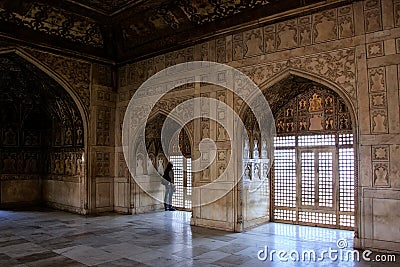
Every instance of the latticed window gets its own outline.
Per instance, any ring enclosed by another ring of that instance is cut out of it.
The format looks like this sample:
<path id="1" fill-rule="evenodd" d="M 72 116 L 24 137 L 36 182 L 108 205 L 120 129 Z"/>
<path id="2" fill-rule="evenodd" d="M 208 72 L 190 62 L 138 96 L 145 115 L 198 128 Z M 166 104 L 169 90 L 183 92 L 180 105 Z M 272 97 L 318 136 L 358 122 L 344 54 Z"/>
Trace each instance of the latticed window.
<path id="1" fill-rule="evenodd" d="M 342 98 L 331 90 L 314 86 L 304 93 L 300 94 L 280 109 L 276 117 L 276 123 L 277 135 L 274 141 L 274 168 L 272 182 L 272 196 L 273 212 L 272 216 L 275 221 L 349 229 L 354 228 L 355 196 L 356 180 L 352 124 L 348 108 Z"/>
<path id="2" fill-rule="evenodd" d="M 181 131 L 179 135 L 179 139 L 177 144 L 173 145 L 172 151 L 173 155 L 170 156 L 169 159 L 173 164 L 174 174 L 174 183 L 176 187 L 176 190 L 173 195 L 172 203 L 174 207 L 181 209 L 188 210 L 192 210 L 192 171 L 191 164 L 192 162 L 190 156 L 191 155 L 190 142 L 188 137 L 185 131 Z"/>
<path id="3" fill-rule="evenodd" d="M 172 202 L 173 206 L 181 209 L 190 210 L 192 209 L 192 201 L 191 197 L 192 193 L 192 186 L 191 163 L 191 158 L 186 158 L 182 156 L 170 156 L 169 160 L 173 163 L 174 175 L 174 183 L 176 187 L 176 190 L 173 196 Z"/>

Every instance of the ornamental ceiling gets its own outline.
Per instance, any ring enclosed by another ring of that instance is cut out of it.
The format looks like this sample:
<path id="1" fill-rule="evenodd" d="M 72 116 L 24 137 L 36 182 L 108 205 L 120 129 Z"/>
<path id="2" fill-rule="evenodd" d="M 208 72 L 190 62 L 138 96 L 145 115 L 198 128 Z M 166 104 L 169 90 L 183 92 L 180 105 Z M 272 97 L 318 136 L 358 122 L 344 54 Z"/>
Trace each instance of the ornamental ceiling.
<path id="1" fill-rule="evenodd" d="M 1 0 L 0 5 L 0 36 L 19 42 L 27 42 L 52 48 L 73 51 L 108 59 L 119 62 L 137 59 L 176 49 L 185 45 L 190 45 L 203 39 L 220 33 L 239 25 L 284 12 L 321 2 L 327 2 L 320 0 L 185 0 L 65 0 L 61 1 L 45 0 Z"/>

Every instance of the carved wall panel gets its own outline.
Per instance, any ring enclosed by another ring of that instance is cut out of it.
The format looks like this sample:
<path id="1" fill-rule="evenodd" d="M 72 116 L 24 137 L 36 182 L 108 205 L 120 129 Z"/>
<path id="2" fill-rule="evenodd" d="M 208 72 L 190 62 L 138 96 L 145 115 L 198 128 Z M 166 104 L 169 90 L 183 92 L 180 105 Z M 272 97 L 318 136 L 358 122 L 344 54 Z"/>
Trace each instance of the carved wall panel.
<path id="1" fill-rule="evenodd" d="M 154 58 L 154 70 L 156 73 L 164 69 L 165 67 L 165 56 L 163 55 L 159 56 L 158 56 Z"/>
<path id="2" fill-rule="evenodd" d="M 373 162 L 373 176 L 374 186 L 378 187 L 385 186 L 383 187 L 388 187 L 390 186 L 389 175 L 389 170 L 390 170 L 389 166 L 389 162 Z"/>
<path id="3" fill-rule="evenodd" d="M 366 45 L 367 49 L 367 57 L 370 58 L 375 57 L 384 56 L 384 46 L 383 42 L 377 42 L 373 43 L 370 43 Z"/>
<path id="4" fill-rule="evenodd" d="M 258 28 L 249 31 L 237 33 L 233 35 L 233 60 L 238 60 L 248 56 L 258 55 L 264 53 L 272 53 L 276 51 L 291 49 L 297 47 L 311 45 L 311 44 L 335 40 L 339 38 L 348 38 L 354 36 L 354 18 L 352 5 L 348 5 L 339 8 L 301 17 L 274 24 L 267 25 L 262 28 Z M 250 52 L 248 52 L 248 45 L 253 45 Z M 250 40 L 253 32 L 253 41 Z M 260 39 L 262 40 L 263 44 L 260 44 Z"/>
<path id="5" fill-rule="evenodd" d="M 110 145 L 110 141 L 111 133 L 110 134 L 111 127 L 110 129 L 111 121 L 111 108 L 107 107 L 97 107 L 96 126 L 96 145 L 103 146 L 108 146 Z"/>
<path id="6" fill-rule="evenodd" d="M 216 62 L 223 63 L 227 62 L 226 61 L 226 56 L 227 58 L 226 51 L 226 41 L 225 37 L 221 37 L 216 39 Z"/>
<path id="7" fill-rule="evenodd" d="M 110 159 L 111 161 L 111 153 L 109 152 L 96 152 L 95 157 L 95 167 L 94 165 L 95 176 L 100 177 L 106 177 L 110 176 L 111 172 L 110 168 L 111 164 Z"/>
<path id="8" fill-rule="evenodd" d="M 338 8 L 338 28 L 339 38 L 345 38 L 354 36 L 354 24 L 353 7 L 350 5 Z"/>
<path id="9" fill-rule="evenodd" d="M 114 86 L 113 85 L 113 71 L 111 67 L 111 66 L 104 65 L 100 64 L 93 64 L 92 73 L 93 80 L 92 80 L 94 84 L 110 87 Z"/>
<path id="10" fill-rule="evenodd" d="M 233 47 L 232 45 L 233 50 L 232 54 L 233 56 L 233 60 L 238 60 L 244 58 L 245 48 L 243 41 L 243 33 L 239 33 L 234 35 L 233 36 Z"/>
<path id="11" fill-rule="evenodd" d="M 270 53 L 275 52 L 276 48 L 276 40 L 275 25 L 268 25 L 270 26 L 266 26 L 263 28 L 264 32 L 264 40 L 265 44 L 264 45 L 265 49 L 265 53 Z"/>
<path id="12" fill-rule="evenodd" d="M 394 0 L 393 6 L 394 18 L 395 23 L 395 27 L 400 27 L 400 2 L 398 0 Z"/>
<path id="13" fill-rule="evenodd" d="M 253 30 L 247 31 L 243 33 L 243 37 L 245 46 L 245 57 L 255 56 L 258 55 L 263 54 L 264 48 L 263 35 L 262 28 L 258 28 Z"/>
<path id="14" fill-rule="evenodd" d="M 338 37 L 337 32 L 338 27 L 337 26 L 337 11 L 335 10 L 330 10 L 324 12 L 313 15 L 313 29 L 314 41 L 315 43 L 322 42 L 335 39 Z"/>
<path id="15" fill-rule="evenodd" d="M 99 101 L 107 103 L 108 102 L 114 102 L 115 100 L 114 95 L 111 91 L 110 88 L 104 87 L 97 87 L 95 91 L 96 96 L 96 100 Z"/>
<path id="16" fill-rule="evenodd" d="M 2 173 L 1 178 L 3 180 L 38 179 L 43 172 L 43 158 L 40 154 L 41 151 L 37 149 L 21 148 L 7 149 L 2 149 L 2 153 L 0 153 L 0 168 Z"/>
<path id="17" fill-rule="evenodd" d="M 335 132 L 339 131 L 343 133 L 347 132 L 352 133 L 352 126 L 351 117 L 348 108 L 341 98 L 335 93 L 331 91 L 311 85 L 304 93 L 297 96 L 290 102 L 283 107 L 279 113 L 275 116 L 276 130 L 278 134 L 289 134 L 300 133 L 305 134 L 314 132 Z"/>
<path id="18" fill-rule="evenodd" d="M 48 164 L 48 176 L 46 176 L 46 180 L 54 180 L 67 181 L 80 182 L 80 178 L 83 177 L 84 173 L 82 155 L 83 157 L 83 151 L 80 149 L 52 149 L 48 154 L 45 159 L 45 163 Z"/>
<path id="19" fill-rule="evenodd" d="M 194 60 L 194 47 L 187 47 L 189 48 L 182 49 L 177 51 L 171 52 L 165 55 L 165 67 L 169 67 L 182 63 L 192 61 Z M 158 64 L 160 64 L 158 67 L 162 67 L 161 66 L 162 63 L 159 62 Z"/>
<path id="20" fill-rule="evenodd" d="M 209 61 L 212 59 L 210 58 L 209 43 L 207 42 L 202 44 L 201 43 L 200 50 L 200 56 L 199 60 L 204 61 Z"/>
<path id="21" fill-rule="evenodd" d="M 389 126 L 387 110 L 387 103 L 386 76 L 384 67 L 380 67 L 378 68 L 374 68 L 369 70 L 369 79 L 370 101 L 371 125 L 372 133 L 387 133 Z"/>
<path id="22" fill-rule="evenodd" d="M 298 46 L 298 36 L 297 23 L 297 19 L 293 19 L 293 20 L 283 22 L 276 25 L 277 37 L 277 50 L 289 49 Z"/>
<path id="23" fill-rule="evenodd" d="M 299 34 L 299 45 L 301 46 L 310 45 L 312 41 L 311 38 L 312 34 L 311 25 L 311 20 L 312 20 L 311 16 L 305 16 L 299 18 L 299 24 L 298 28 Z"/>
<path id="24" fill-rule="evenodd" d="M 136 62 L 126 66 L 127 74 L 127 85 L 138 85 L 139 83 L 139 79 L 144 80 L 144 70 L 140 68 L 139 67 L 140 62 Z"/>
<path id="25" fill-rule="evenodd" d="M 365 28 L 367 33 L 370 32 L 374 32 L 382 30 L 381 8 L 380 0 L 368 0 L 364 1 L 364 12 Z"/>

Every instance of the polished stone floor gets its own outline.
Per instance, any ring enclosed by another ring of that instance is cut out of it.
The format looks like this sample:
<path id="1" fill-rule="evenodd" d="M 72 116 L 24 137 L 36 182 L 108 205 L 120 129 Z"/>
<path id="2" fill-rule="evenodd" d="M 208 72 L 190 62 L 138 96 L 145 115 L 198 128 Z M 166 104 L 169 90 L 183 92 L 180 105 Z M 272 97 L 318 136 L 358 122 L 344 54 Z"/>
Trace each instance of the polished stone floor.
<path id="1" fill-rule="evenodd" d="M 178 211 L 172 212 L 156 212 L 139 215 L 127 215 L 81 216 L 55 210 L 40 209 L 33 211 L 0 211 L 0 266 L 140 266 L 334 266 L 399 266 L 400 256 L 396 256 L 397 263 L 381 263 L 349 260 L 344 254 L 340 260 L 340 252 L 351 250 L 353 232 L 347 231 L 273 223 L 266 224 L 243 233 L 232 233 L 189 226 L 190 213 Z M 339 251 L 330 257 L 326 253 L 323 260 L 318 260 L 321 251 L 330 249 Z M 316 261 L 307 252 L 311 250 L 316 250 Z M 257 259 L 265 257 L 266 245 L 268 257 L 263 261 Z M 338 248 L 338 239 L 341 246 L 347 246 L 342 249 Z M 294 262 L 297 252 L 300 260 Z M 277 256 L 281 250 L 281 261 Z M 373 258 L 377 254 L 373 254 L 368 257 Z M 270 258 L 272 249 L 278 252 L 273 252 Z M 306 260 L 301 260 L 303 254 Z M 334 260 L 335 254 L 339 259 Z"/>

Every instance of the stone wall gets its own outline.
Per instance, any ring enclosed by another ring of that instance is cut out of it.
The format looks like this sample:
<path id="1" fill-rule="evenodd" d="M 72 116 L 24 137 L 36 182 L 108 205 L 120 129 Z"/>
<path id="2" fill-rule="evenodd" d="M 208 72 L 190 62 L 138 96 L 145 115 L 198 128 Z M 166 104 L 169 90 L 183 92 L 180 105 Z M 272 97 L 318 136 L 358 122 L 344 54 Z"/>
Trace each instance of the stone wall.
<path id="1" fill-rule="evenodd" d="M 79 55 L 67 56 L 52 52 L 13 45 L 2 45 L 0 53 L 14 53 L 24 58 L 42 70 L 65 89 L 72 98 L 82 119 L 83 145 L 81 150 L 56 148 L 50 154 L 48 179 L 18 179 L 4 178 L 4 167 L 14 160 L 16 167 L 18 158 L 6 155 L 8 150 L 2 148 L 1 196 L 16 202 L 12 198 L 19 195 L 29 196 L 26 200 L 32 202 L 43 200 L 53 206 L 81 213 L 109 211 L 128 213 L 143 212 L 160 208 L 160 203 L 149 196 L 133 181 L 126 165 L 121 144 L 121 132 L 125 111 L 129 101 L 139 86 L 149 77 L 167 67 L 180 63 L 196 60 L 205 60 L 225 63 L 246 73 L 264 92 L 272 106 L 279 102 L 270 91 L 273 85 L 285 79 L 290 75 L 303 77 L 337 92 L 346 102 L 353 115 L 358 178 L 355 247 L 400 251 L 400 233 L 397 229 L 400 199 L 400 139 L 399 89 L 400 61 L 400 0 L 366 0 L 332 6 L 325 2 L 315 11 L 295 11 L 285 14 L 286 19 L 267 18 L 254 24 L 245 25 L 231 33 L 222 33 L 207 40 L 179 50 L 115 68 L 110 64 L 88 59 L 78 59 Z M 242 182 L 218 201 L 193 209 L 192 224 L 234 231 L 243 231 L 243 222 L 255 221 L 254 225 L 268 219 L 268 214 L 249 209 L 246 203 L 255 201 L 251 196 L 241 194 Z M 193 129 L 187 133 L 192 143 L 192 158 L 200 156 L 198 144 L 204 134 L 213 137 L 220 145 L 216 162 L 208 169 L 194 175 L 193 186 L 198 186 L 214 180 L 224 168 L 227 156 L 231 153 L 227 140 L 220 134 L 219 125 L 209 120 L 198 120 L 193 122 Z M 191 83 L 190 79 L 184 82 L 189 83 L 164 99 L 155 112 L 169 113 L 174 106 L 190 98 L 202 96 L 218 99 L 223 95 L 225 103 L 239 113 L 243 105 L 239 99 L 223 88 Z M 213 190 L 217 191 L 238 182 L 227 176 Z M 26 162 L 36 158 L 33 151 L 17 153 Z M 143 159 L 143 172 L 139 176 L 148 180 L 147 159 Z M 193 197 L 194 202 L 211 195 L 199 191 Z M 224 111 L 214 106 L 207 111 L 223 115 Z M 2 145 L 8 130 L 2 128 Z M 150 177 L 150 182 L 156 186 L 156 180 Z M 228 124 L 233 122 L 233 118 L 226 118 Z M 157 88 L 148 91 L 149 97 Z M 8 172 L 13 172 L 13 167 L 7 167 Z M 18 192 L 22 187 L 30 190 Z"/>
<path id="2" fill-rule="evenodd" d="M 115 102 L 114 77 L 113 70 L 111 66 L 100 64 L 92 64 L 92 71 L 91 93 L 90 124 L 89 150 L 90 156 L 89 176 L 91 204 L 92 211 L 100 212 L 105 211 L 114 211 L 114 199 L 115 155 L 114 151 L 115 141 L 114 121 L 115 115 Z"/>
<path id="3" fill-rule="evenodd" d="M 124 111 L 130 98 L 141 83 L 153 74 L 169 66 L 191 60 L 206 60 L 226 63 L 243 71 L 264 91 L 290 74 L 308 78 L 337 92 L 347 103 L 352 113 L 356 128 L 354 133 L 356 137 L 358 193 L 357 199 L 356 246 L 358 247 L 400 251 L 399 232 L 396 228 L 398 215 L 400 179 L 398 164 L 399 158 L 399 87 L 400 41 L 400 2 L 396 0 L 366 0 L 328 9 L 324 8 L 314 13 L 293 13 L 287 19 L 277 23 L 267 17 L 262 24 L 247 26 L 233 34 L 223 34 L 206 42 L 135 63 L 124 65 L 118 69 L 117 128 L 121 127 Z M 193 212 L 193 224 L 230 230 L 239 230 L 241 221 L 237 211 L 240 200 L 235 189 L 230 194 L 207 207 L 196 208 Z M 192 88 L 181 90 L 177 97 L 191 97 L 209 93 L 211 97 L 216 97 L 219 92 L 216 88 L 203 89 L 196 83 L 193 94 Z M 218 168 L 213 168 L 210 174 L 194 174 L 194 186 L 199 185 L 206 175 L 218 175 Z M 200 140 L 196 133 L 201 133 L 203 128 L 202 123 L 194 123 L 194 144 Z M 236 110 L 240 110 L 240 103 L 232 98 L 228 104 Z M 216 131 L 209 126 L 210 133 L 216 136 Z M 119 173 L 126 172 L 121 163 Z M 191 153 L 196 158 L 196 145 Z M 120 153 L 118 159 L 120 163 L 122 157 Z M 116 131 L 118 139 L 120 131 Z"/>
<path id="4" fill-rule="evenodd" d="M 17 48 L 16 54 L 31 62 L 34 65 L 45 73 L 49 79 L 60 86 L 63 94 L 67 95 L 73 106 L 66 114 L 61 113 L 56 115 L 60 120 L 53 127 L 50 134 L 53 141 L 51 148 L 47 151 L 47 155 L 45 163 L 46 175 L 42 178 L 41 187 L 41 202 L 45 205 L 78 213 L 88 213 L 87 191 L 86 187 L 87 179 L 87 166 L 86 168 L 88 131 L 87 122 L 87 111 L 90 105 L 89 99 L 90 71 L 91 66 L 88 62 L 39 50 L 27 48 Z M 70 112 L 78 125 L 70 129 L 63 119 Z M 58 103 L 54 99 L 53 102 Z"/>
<path id="5" fill-rule="evenodd" d="M 40 66 L 30 63 L 28 57 L 19 54 L 15 53 L 1 53 L 3 68 L 3 84 L 1 102 L 1 126 L 2 137 L 1 148 L 1 206 L 10 207 L 25 205 L 36 205 L 44 203 L 47 205 L 76 212 L 82 212 L 81 203 L 80 181 L 84 173 L 80 163 L 84 149 L 84 127 L 81 115 L 71 96 L 55 81 L 47 75 Z M 7 85 L 7 77 L 9 77 L 9 81 Z"/>
<path id="6" fill-rule="evenodd" d="M 51 145 L 40 151 L 41 172 L 34 180 L 34 184 L 21 176 L 14 183 L 8 178 L 2 178 L 4 191 L 3 198 L 9 195 L 22 201 L 33 201 L 37 204 L 42 203 L 46 205 L 78 213 L 93 213 L 114 210 L 114 138 L 115 97 L 114 72 L 111 65 L 95 63 L 91 60 L 83 60 L 73 56 L 68 56 L 43 50 L 20 46 L 7 42 L 3 42 L 0 48 L 0 54 L 13 55 L 26 61 L 44 74 L 38 78 L 51 81 L 53 85 L 61 88 L 63 94 L 67 95 L 75 106 L 71 110 L 57 114 L 58 122 L 54 124 L 47 137 L 42 135 L 43 139 L 51 140 Z M 49 98 L 55 107 L 50 107 L 47 112 L 57 113 L 57 106 L 63 106 L 62 102 Z M 73 128 L 69 129 L 65 121 L 65 116 L 71 116 L 75 118 L 76 124 Z M 34 153 L 17 152 L 16 157 L 34 158 Z M 24 135 L 14 133 L 17 139 Z M 20 185 L 29 182 L 27 186 Z M 2 155 L 6 151 L 2 149 Z M 58 91 L 58 96 L 62 97 Z"/>

